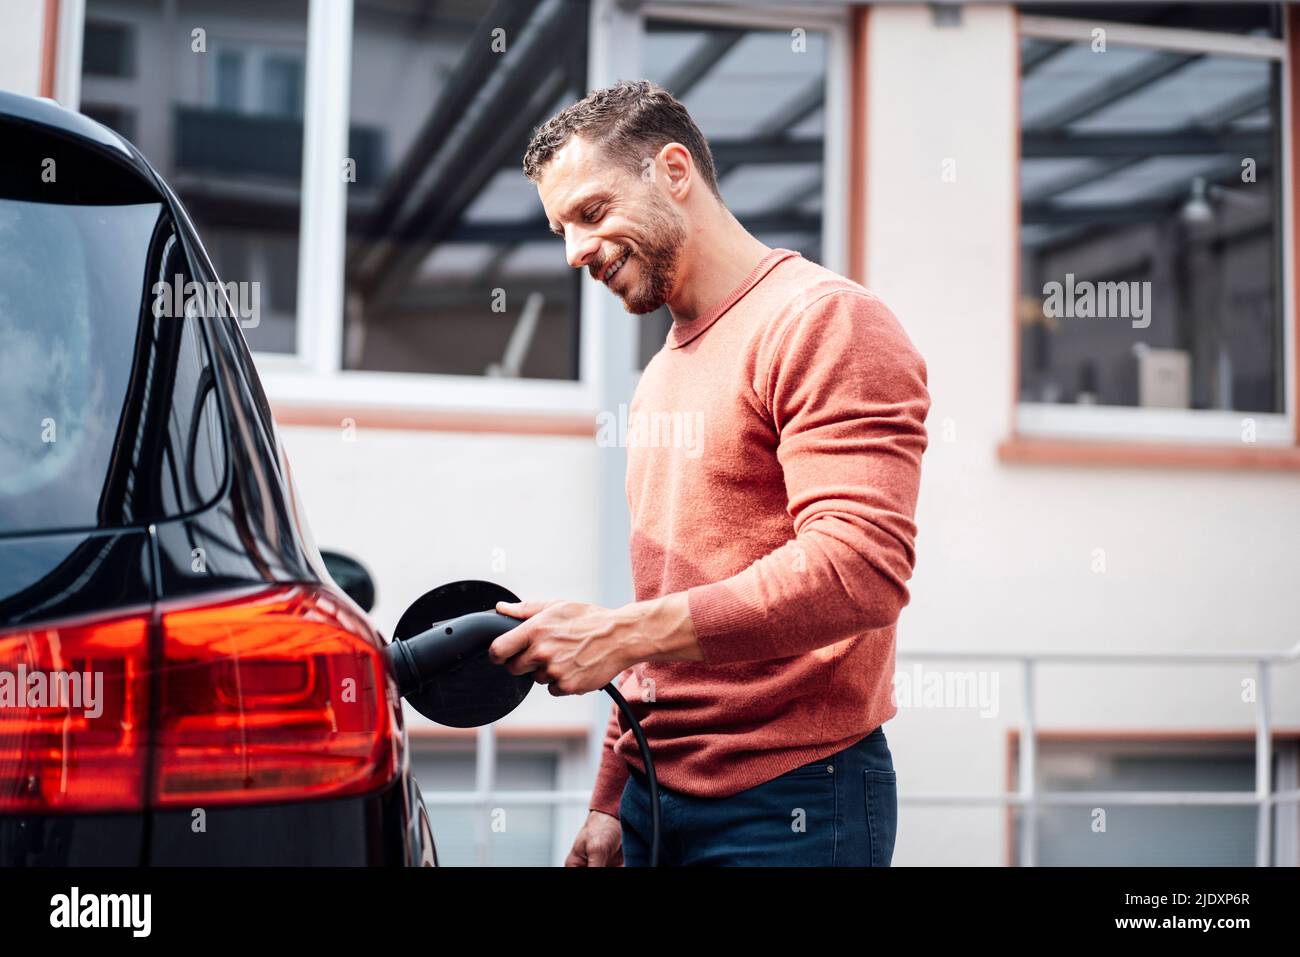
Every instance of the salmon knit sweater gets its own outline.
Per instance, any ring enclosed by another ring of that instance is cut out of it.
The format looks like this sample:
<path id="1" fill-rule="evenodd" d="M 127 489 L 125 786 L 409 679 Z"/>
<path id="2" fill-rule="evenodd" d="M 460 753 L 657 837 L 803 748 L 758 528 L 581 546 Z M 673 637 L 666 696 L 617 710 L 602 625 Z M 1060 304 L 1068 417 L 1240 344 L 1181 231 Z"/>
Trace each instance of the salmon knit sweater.
<path id="1" fill-rule="evenodd" d="M 638 601 L 685 590 L 704 661 L 641 663 L 623 673 L 618 685 L 644 727 L 661 784 L 689 795 L 729 796 L 851 745 L 894 715 L 895 624 L 906 601 L 914 559 L 914 518 L 929 401 L 925 365 L 895 317 L 874 294 L 787 249 L 771 251 L 722 302 L 690 322 L 673 324 L 664 347 L 648 363 L 626 414 L 632 574 Z M 590 808 L 617 816 L 629 765 L 643 767 L 631 728 L 613 708 Z"/>

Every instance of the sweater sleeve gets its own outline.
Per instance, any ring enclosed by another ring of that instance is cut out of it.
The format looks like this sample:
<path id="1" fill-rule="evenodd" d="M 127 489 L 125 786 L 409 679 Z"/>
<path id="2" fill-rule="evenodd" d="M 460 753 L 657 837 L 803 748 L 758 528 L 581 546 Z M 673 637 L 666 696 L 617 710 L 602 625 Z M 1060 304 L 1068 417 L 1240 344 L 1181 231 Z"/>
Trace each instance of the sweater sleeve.
<path id="1" fill-rule="evenodd" d="M 616 705 L 611 705 L 611 716 L 606 728 L 604 743 L 591 799 L 589 805 L 589 810 L 600 811 L 619 818 L 622 793 L 629 774 L 627 762 L 614 752 L 614 746 L 622 732 L 619 722 L 619 713 Z"/>
<path id="2" fill-rule="evenodd" d="M 908 599 L 907 586 L 914 565 L 915 511 L 930 402 L 925 364 L 892 312 L 872 294 L 857 290 L 840 290 L 822 297 L 791 318 L 758 353 L 755 391 L 777 434 L 777 457 L 783 472 L 794 537 L 732 577 L 688 589 L 690 613 L 706 662 L 726 662 L 791 656 L 894 624 Z"/>

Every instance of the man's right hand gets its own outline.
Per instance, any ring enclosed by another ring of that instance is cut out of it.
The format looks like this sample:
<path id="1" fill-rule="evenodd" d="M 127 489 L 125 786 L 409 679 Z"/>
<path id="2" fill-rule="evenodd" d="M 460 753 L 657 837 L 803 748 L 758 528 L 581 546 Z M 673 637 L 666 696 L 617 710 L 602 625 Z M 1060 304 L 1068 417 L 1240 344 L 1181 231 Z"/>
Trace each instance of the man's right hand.
<path id="1" fill-rule="evenodd" d="M 577 836 L 565 863 L 565 867 L 590 867 L 623 866 L 623 857 L 621 845 L 621 826 L 618 818 L 599 811 L 592 810 Z"/>

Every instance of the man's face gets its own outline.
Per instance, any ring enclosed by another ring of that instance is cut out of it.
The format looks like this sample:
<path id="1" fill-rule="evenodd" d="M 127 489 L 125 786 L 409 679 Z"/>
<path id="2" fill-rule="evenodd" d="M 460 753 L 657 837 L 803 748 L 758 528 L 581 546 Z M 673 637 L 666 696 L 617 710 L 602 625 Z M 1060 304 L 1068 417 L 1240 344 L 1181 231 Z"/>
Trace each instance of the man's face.
<path id="1" fill-rule="evenodd" d="M 555 154 L 538 183 L 538 192 L 553 232 L 565 239 L 567 261 L 575 268 L 584 268 L 621 298 L 627 310 L 635 315 L 651 312 L 665 304 L 675 290 L 679 261 L 687 233 L 682 215 L 653 182 L 648 183 L 613 160 L 601 148 L 575 135 Z"/>

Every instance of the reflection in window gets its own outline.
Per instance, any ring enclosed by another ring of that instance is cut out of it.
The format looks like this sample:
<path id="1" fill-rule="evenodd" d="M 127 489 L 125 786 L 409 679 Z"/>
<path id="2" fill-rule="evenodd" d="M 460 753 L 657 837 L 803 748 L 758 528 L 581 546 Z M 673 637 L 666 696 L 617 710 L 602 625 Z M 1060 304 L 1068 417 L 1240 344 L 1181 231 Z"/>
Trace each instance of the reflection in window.
<path id="1" fill-rule="evenodd" d="M 1110 805 L 1103 821 L 1091 807 L 1044 806 L 1037 811 L 1037 864 L 1044 866 L 1251 866 L 1255 862 L 1257 811 L 1253 805 L 1171 806 Z M 1255 787 L 1254 741 L 1142 740 L 1055 741 L 1050 739 L 1039 742 L 1036 787 L 1041 791 L 1072 792 L 1140 791 L 1251 792 Z M 1274 788 L 1295 780 L 1297 750 L 1295 741 L 1278 740 L 1274 757 Z M 1295 805 L 1280 805 L 1275 812 L 1276 827 L 1294 835 Z M 1020 809 L 1012 813 L 1012 860 L 1023 826 Z M 1294 848 L 1278 849 L 1288 858 L 1277 862 L 1294 864 Z"/>
<path id="2" fill-rule="evenodd" d="M 1108 43 L 1067 43 L 1027 37 L 1022 40 L 1020 399 L 1025 402 L 1276 412 L 1284 410 L 1280 189 L 1280 64 L 1211 51 L 1172 51 Z M 1275 35 L 1272 11 L 1264 4 L 1235 8 L 1160 9 L 1160 25 Z"/>
<path id="3" fill-rule="evenodd" d="M 125 202 L 88 205 L 0 199 L 0 507 L 0 535 L 59 529 L 120 527 L 180 514 L 207 504 L 217 495 L 226 469 L 213 372 L 199 321 L 179 315 L 155 314 L 154 284 L 189 274 L 169 219 L 160 204 L 123 194 Z"/>
<path id="4" fill-rule="evenodd" d="M 494 374 L 550 379 L 578 378 L 578 274 L 565 263 L 562 247 L 550 233 L 534 186 L 523 177 L 519 163 L 533 129 L 555 111 L 584 93 L 588 4 L 574 0 L 408 4 L 360 0 L 355 5 L 350 103 L 353 126 L 377 130 L 379 143 L 364 155 L 354 153 L 356 178 L 348 193 L 344 366 L 355 369 L 474 375 Z"/>
<path id="5" fill-rule="evenodd" d="M 268 55 L 262 60 L 261 108 L 267 115 L 301 118 L 303 110 L 304 64 L 300 56 Z"/>
<path id="6" fill-rule="evenodd" d="M 221 109 L 236 112 L 243 110 L 243 71 L 244 59 L 241 53 L 235 50 L 223 49 L 216 51 L 215 105 Z"/>
<path id="7" fill-rule="evenodd" d="M 643 59 L 645 76 L 673 93 L 686 106 L 711 145 L 724 201 L 745 227 L 769 246 L 790 248 L 815 261 L 821 261 L 824 139 L 827 56 L 826 38 L 822 33 L 787 30 L 754 30 L 735 27 L 706 27 L 662 21 L 647 22 Z M 643 366 L 662 345 L 672 320 L 666 307 L 641 319 L 639 364 Z"/>
<path id="8" fill-rule="evenodd" d="M 135 34 L 128 24 L 110 21 L 95 20 L 87 18 L 83 46 L 83 71 L 88 75 L 121 78 L 132 77 L 135 69 Z"/>
<path id="9" fill-rule="evenodd" d="M 86 51 L 82 97 L 88 114 L 105 120 L 135 142 L 176 191 L 194 218 L 223 282 L 260 282 L 262 307 L 259 326 L 243 329 L 252 349 L 291 353 L 296 341 L 296 285 L 301 193 L 303 70 L 308 0 L 260 0 L 256 5 L 233 5 L 216 0 L 87 0 Z M 92 51 L 106 46 L 103 23 L 110 21 L 129 37 L 140 38 L 150 51 L 124 79 L 120 70 L 105 80 L 105 63 L 122 61 L 119 55 Z M 202 44 L 192 33 L 202 28 Z"/>
<path id="10" fill-rule="evenodd" d="M 480 864 L 476 845 L 480 838 L 486 842 L 487 866 L 552 866 L 553 862 L 557 811 L 554 805 L 510 805 L 508 791 L 555 791 L 558 785 L 559 751 L 502 751 L 496 756 L 494 808 L 433 804 L 427 806 L 440 866 L 475 866 Z M 425 796 L 441 791 L 474 791 L 476 755 L 470 750 L 455 751 L 422 746 L 412 756 L 412 772 Z"/>

